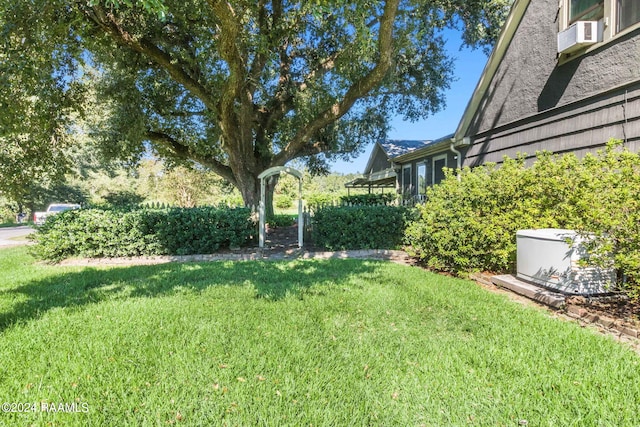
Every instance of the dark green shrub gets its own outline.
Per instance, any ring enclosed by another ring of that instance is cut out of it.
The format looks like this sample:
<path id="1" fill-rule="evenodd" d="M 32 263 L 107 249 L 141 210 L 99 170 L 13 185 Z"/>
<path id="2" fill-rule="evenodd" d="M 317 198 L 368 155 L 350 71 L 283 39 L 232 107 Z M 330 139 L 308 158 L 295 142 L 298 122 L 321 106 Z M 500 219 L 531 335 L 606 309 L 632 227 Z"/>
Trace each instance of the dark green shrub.
<path id="1" fill-rule="evenodd" d="M 110 192 L 103 197 L 107 206 L 111 208 L 121 208 L 134 207 L 140 204 L 144 201 L 144 197 L 140 195 L 133 191 L 125 190 L 120 191 Z"/>
<path id="2" fill-rule="evenodd" d="M 255 225 L 251 219 L 251 211 L 245 208 L 225 209 L 203 207 L 189 209 L 185 208 L 120 210 L 91 209 L 68 211 L 49 218 L 45 224 L 36 231 L 33 249 L 34 254 L 45 260 L 58 260 L 74 256 L 93 257 L 116 257 L 165 254 L 170 255 L 203 254 L 215 252 L 221 248 L 243 246 L 255 232 Z"/>
<path id="3" fill-rule="evenodd" d="M 386 205 L 390 204 L 395 201 L 396 197 L 395 194 L 389 193 L 376 193 L 374 194 L 362 194 L 345 196 L 341 196 L 340 200 L 342 204 L 355 205 Z"/>
<path id="4" fill-rule="evenodd" d="M 312 219 L 313 231 L 313 240 L 316 245 L 331 250 L 364 249 L 388 249 L 398 247 L 402 242 L 404 230 L 407 223 L 409 212 L 406 208 L 394 206 L 327 206 L 316 211 Z"/>

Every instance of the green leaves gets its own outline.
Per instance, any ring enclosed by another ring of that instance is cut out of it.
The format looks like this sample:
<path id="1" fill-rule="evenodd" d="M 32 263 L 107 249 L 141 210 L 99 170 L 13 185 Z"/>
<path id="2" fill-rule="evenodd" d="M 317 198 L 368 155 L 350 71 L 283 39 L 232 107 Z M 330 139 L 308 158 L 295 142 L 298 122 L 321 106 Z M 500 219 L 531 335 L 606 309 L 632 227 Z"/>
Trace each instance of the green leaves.
<path id="1" fill-rule="evenodd" d="M 611 141 L 606 149 L 579 159 L 574 155 L 554 156 L 548 153 L 539 153 L 533 166 L 526 168 L 522 159 L 515 160 L 506 158 L 500 168 L 493 165 L 459 171 L 459 180 L 451 174 L 439 185 L 428 189 L 426 203 L 419 207 L 420 218 L 408 226 L 406 234 L 412 253 L 432 268 L 457 273 L 476 270 L 506 272 L 514 270 L 516 258 L 515 234 L 517 230 L 533 228 L 572 228 L 585 235 L 595 236 L 589 247 L 592 262 L 607 266 L 614 265 L 625 276 L 628 288 L 635 296 L 639 295 L 640 267 L 640 155 L 621 148 L 619 141 Z"/>
<path id="2" fill-rule="evenodd" d="M 28 137 L 44 153 L 53 134 L 59 143 L 80 130 L 76 119 L 88 115 L 93 117 L 89 132 L 107 155 L 136 162 L 150 146 L 163 159 L 198 162 L 237 186 L 248 203 L 257 201 L 255 179 L 264 170 L 302 157 L 311 171 L 325 172 L 328 160 L 351 157 L 387 131 L 389 118 L 400 113 L 410 120 L 429 115 L 443 106 L 443 92 L 452 78 L 452 64 L 445 51 L 441 31 L 452 26 L 467 29 L 467 43 L 493 43 L 509 1 L 449 1 L 404 0 L 397 2 L 322 0 L 302 3 L 291 1 L 272 2 L 169 0 L 35 0 L 0 4 L 0 138 Z M 58 163 L 46 167 L 46 171 L 59 171 Z M 25 159 L 25 164 L 38 162 L 33 155 Z"/>
<path id="3" fill-rule="evenodd" d="M 255 225 L 251 218 L 251 212 L 248 208 L 222 209 L 209 207 L 193 208 L 114 210 L 88 209 L 64 212 L 53 217 L 37 230 L 35 237 L 36 244 L 33 248 L 34 254 L 43 259 L 53 261 L 75 256 L 86 257 L 123 257 L 149 255 L 174 255 L 207 254 L 215 252 L 222 248 L 243 246 L 255 233 Z"/>
<path id="4" fill-rule="evenodd" d="M 331 250 L 364 249 L 393 249 L 402 244 L 404 230 L 408 221 L 408 211 L 405 207 L 389 206 L 328 206 L 318 209 L 313 215 L 313 240 L 316 245 Z"/>

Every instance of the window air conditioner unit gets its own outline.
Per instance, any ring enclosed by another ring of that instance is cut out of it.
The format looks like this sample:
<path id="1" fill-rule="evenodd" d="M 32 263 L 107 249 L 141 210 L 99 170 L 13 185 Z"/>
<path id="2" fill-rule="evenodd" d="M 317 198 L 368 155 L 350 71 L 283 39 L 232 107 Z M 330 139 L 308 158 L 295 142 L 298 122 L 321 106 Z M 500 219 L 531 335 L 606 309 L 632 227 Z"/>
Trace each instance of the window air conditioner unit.
<path id="1" fill-rule="evenodd" d="M 616 279 L 616 271 L 611 268 L 601 268 L 588 264 L 588 256 L 584 244 L 584 239 L 576 231 L 560 229 L 538 229 L 534 230 L 521 230 L 516 233 L 517 249 L 517 278 L 562 293 L 576 295 L 592 295 L 605 294 L 614 290 Z"/>
<path id="2" fill-rule="evenodd" d="M 577 21 L 563 31 L 558 33 L 558 53 L 569 53 L 579 49 L 587 45 L 593 44 L 601 41 L 599 29 L 598 21 Z"/>

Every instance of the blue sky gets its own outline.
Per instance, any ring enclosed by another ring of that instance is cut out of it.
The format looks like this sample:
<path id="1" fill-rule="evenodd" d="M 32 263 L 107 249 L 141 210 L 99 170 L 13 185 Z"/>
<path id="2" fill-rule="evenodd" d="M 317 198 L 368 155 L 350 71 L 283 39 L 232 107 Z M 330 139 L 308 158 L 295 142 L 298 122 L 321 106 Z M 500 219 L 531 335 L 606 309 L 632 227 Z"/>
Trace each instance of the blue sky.
<path id="1" fill-rule="evenodd" d="M 456 80 L 451 83 L 450 89 L 445 92 L 446 100 L 446 108 L 425 120 L 414 122 L 403 121 L 400 117 L 392 121 L 392 128 L 388 135 L 388 139 L 423 140 L 433 140 L 455 132 L 457 126 L 477 84 L 488 58 L 480 49 L 473 50 L 466 48 L 460 49 L 461 44 L 460 33 L 451 29 L 445 33 L 448 51 L 455 59 L 454 63 Z M 373 141 L 360 156 L 349 162 L 339 161 L 331 164 L 331 171 L 339 173 L 363 173 L 373 146 Z"/>

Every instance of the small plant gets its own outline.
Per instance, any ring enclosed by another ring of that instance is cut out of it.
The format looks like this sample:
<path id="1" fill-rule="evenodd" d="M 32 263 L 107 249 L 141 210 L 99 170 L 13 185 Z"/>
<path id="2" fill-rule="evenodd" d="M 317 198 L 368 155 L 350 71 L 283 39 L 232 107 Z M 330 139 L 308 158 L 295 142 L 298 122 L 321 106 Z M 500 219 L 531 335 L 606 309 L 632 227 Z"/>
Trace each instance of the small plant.
<path id="1" fill-rule="evenodd" d="M 282 209 L 290 209 L 293 203 L 293 199 L 290 197 L 286 195 L 281 195 L 276 198 L 274 203 L 277 208 Z"/>

